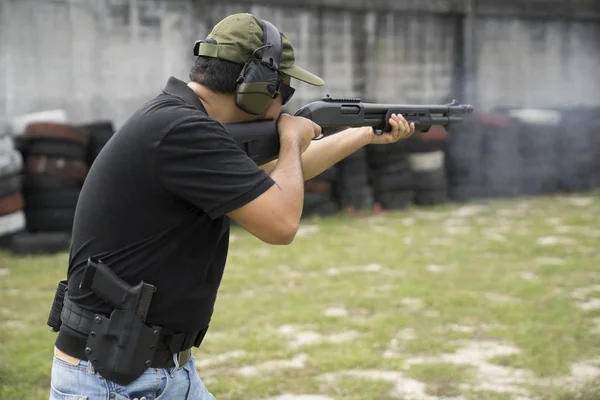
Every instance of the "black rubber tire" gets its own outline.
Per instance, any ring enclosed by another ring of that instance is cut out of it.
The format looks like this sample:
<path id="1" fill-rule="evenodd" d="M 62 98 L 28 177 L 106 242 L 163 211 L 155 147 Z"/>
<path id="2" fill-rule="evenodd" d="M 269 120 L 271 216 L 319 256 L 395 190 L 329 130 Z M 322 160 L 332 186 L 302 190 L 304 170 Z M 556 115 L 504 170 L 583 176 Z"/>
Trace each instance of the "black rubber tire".
<path id="1" fill-rule="evenodd" d="M 335 165 L 327 169 L 320 174 L 315 177 L 315 179 L 322 180 L 329 182 L 333 182 L 337 179 L 338 169 Z"/>
<path id="2" fill-rule="evenodd" d="M 558 190 L 562 192 L 579 192 L 591 190 L 594 172 L 594 160 L 596 145 L 594 138 L 598 134 L 590 128 L 593 124 L 593 115 L 590 110 L 584 107 L 569 107 L 561 111 L 561 120 L 564 122 L 561 128 L 557 133 L 557 140 L 558 156 L 557 160 L 558 168 Z"/>
<path id="3" fill-rule="evenodd" d="M 369 177 L 367 174 L 345 175 L 340 174 L 335 184 L 338 187 L 343 191 L 347 190 L 351 190 L 351 188 L 362 186 L 367 186 L 369 181 Z"/>
<path id="4" fill-rule="evenodd" d="M 368 186 L 359 186 L 348 190 L 344 191 L 339 194 L 339 200 L 341 208 L 353 207 L 358 210 L 368 209 L 372 209 L 374 204 L 374 198 L 372 188 Z"/>
<path id="5" fill-rule="evenodd" d="M 71 232 L 73 224 L 75 209 L 49 208 L 44 208 L 42 209 L 25 209 L 27 225 L 27 230 L 31 232 Z"/>
<path id="6" fill-rule="evenodd" d="M 436 141 L 425 141 L 420 133 L 415 133 L 410 137 L 406 140 L 407 148 L 409 153 L 426 153 L 438 151 L 443 150 L 444 146 L 444 142 Z"/>
<path id="7" fill-rule="evenodd" d="M 306 217 L 316 215 L 321 215 L 326 216 L 335 214 L 338 210 L 337 205 L 333 201 L 329 200 L 320 203 L 308 208 L 303 209 L 303 217 Z"/>
<path id="8" fill-rule="evenodd" d="M 364 161 L 360 160 L 348 160 L 339 165 L 339 172 L 338 176 L 347 176 L 366 175 L 368 171 L 368 166 Z"/>
<path id="9" fill-rule="evenodd" d="M 409 171 L 395 174 L 377 175 L 373 176 L 371 183 L 375 193 L 382 193 L 390 191 L 405 190 L 412 190 L 414 183 L 413 174 Z"/>
<path id="10" fill-rule="evenodd" d="M 462 126 L 452 127 L 449 131 L 448 141 L 446 142 L 444 160 L 448 184 L 451 187 L 455 186 L 463 188 L 471 186 L 480 187 L 483 178 L 482 167 L 483 163 L 482 156 L 482 128 L 472 119 L 468 119 Z M 457 197 L 471 197 L 460 194 Z M 463 189 L 458 189 L 459 193 Z"/>
<path id="11" fill-rule="evenodd" d="M 10 250 L 11 243 L 13 239 L 13 237 L 21 233 L 26 232 L 23 230 L 20 231 L 3 235 L 0 235 L 0 249 L 6 249 Z"/>
<path id="12" fill-rule="evenodd" d="M 39 139 L 31 142 L 28 149 L 28 155 L 34 155 L 54 157 L 73 159 L 85 162 L 87 165 L 86 156 L 87 148 L 79 144 L 71 142 L 48 139 Z"/>
<path id="13" fill-rule="evenodd" d="M 14 175 L 12 176 L 0 177 L 0 198 L 4 198 L 17 192 L 21 191 L 23 179 L 22 175 Z"/>
<path id="14" fill-rule="evenodd" d="M 461 155 L 459 159 L 451 159 L 446 152 L 445 163 L 445 168 L 448 182 L 452 185 L 467 185 L 475 183 L 480 184 L 483 178 L 482 163 L 476 156 L 466 155 Z"/>
<path id="15" fill-rule="evenodd" d="M 409 158 L 405 153 L 400 156 L 393 162 L 384 164 L 374 165 L 371 169 L 371 175 L 378 174 L 384 175 L 401 173 L 407 171 L 411 171 L 411 166 Z"/>
<path id="16" fill-rule="evenodd" d="M 14 144 L 16 150 L 20 151 L 24 159 L 27 157 L 28 147 L 30 143 L 29 142 L 25 137 L 21 136 L 17 136 L 13 138 Z"/>
<path id="17" fill-rule="evenodd" d="M 405 147 L 399 148 L 394 146 L 397 142 L 393 144 L 383 145 L 379 145 L 374 148 L 367 153 L 367 158 L 368 164 L 371 169 L 379 169 L 383 166 L 391 164 L 403 163 L 407 158 L 408 153 Z"/>
<path id="18" fill-rule="evenodd" d="M 482 190 L 480 187 L 473 185 L 458 185 L 456 186 L 452 186 L 448 188 L 448 196 L 450 200 L 460 203 L 465 203 L 482 197 Z"/>
<path id="19" fill-rule="evenodd" d="M 336 183 L 343 188 L 358 186 L 365 186 L 368 182 L 368 177 L 369 173 L 368 166 L 364 157 L 364 147 L 355 152 L 348 157 L 340 161 L 337 165 L 337 178 Z"/>
<path id="20" fill-rule="evenodd" d="M 415 194 L 414 203 L 418 205 L 425 206 L 430 206 L 442 204 L 449 202 L 448 193 L 444 190 L 428 190 L 426 191 L 417 191 Z"/>
<path id="21" fill-rule="evenodd" d="M 86 157 L 87 164 L 91 166 L 94 161 L 100 152 L 108 142 L 115 132 L 115 131 L 112 121 L 97 121 L 90 123 L 79 126 L 88 132 L 90 140 Z"/>
<path id="22" fill-rule="evenodd" d="M 522 166 L 523 158 L 520 152 L 519 145 L 519 132 L 514 122 L 505 127 L 485 126 L 482 132 L 481 168 L 482 180 L 487 197 L 512 197 L 520 194 L 521 186 Z"/>
<path id="23" fill-rule="evenodd" d="M 68 251 L 70 244 L 70 236 L 68 233 L 52 232 L 45 232 L 35 233 L 23 232 L 13 236 L 10 243 L 10 250 L 17 255 L 29 255 L 54 254 Z"/>
<path id="24" fill-rule="evenodd" d="M 382 193 L 376 195 L 375 200 L 381 205 L 383 209 L 403 209 L 413 203 L 415 195 L 415 192 L 411 190 L 398 190 L 394 191 L 390 191 Z"/>
<path id="25" fill-rule="evenodd" d="M 560 158 L 557 149 L 558 141 L 557 139 L 559 127 L 520 122 L 519 126 L 519 130 L 520 151 L 522 156 L 521 183 L 521 187 L 520 194 L 529 195 L 537 195 L 553 193 L 557 192 L 559 181 L 558 167 Z"/>
<path id="26" fill-rule="evenodd" d="M 36 189 L 46 189 L 50 190 L 67 189 L 81 189 L 82 184 L 79 180 L 69 179 L 55 175 L 42 173 L 44 174 L 28 174 L 24 176 L 23 186 L 23 190 Z"/>
<path id="27" fill-rule="evenodd" d="M 327 202 L 331 200 L 331 196 L 327 193 L 321 193 L 305 192 L 304 197 L 304 208 L 307 209 L 315 206 L 324 202 Z"/>
<path id="28" fill-rule="evenodd" d="M 29 209 L 60 208 L 74 209 L 76 207 L 80 192 L 80 189 L 66 189 L 44 190 L 35 189 L 33 190 L 27 190 L 23 191 L 25 202 L 25 207 Z"/>
<path id="29" fill-rule="evenodd" d="M 414 182 L 413 187 L 418 191 L 444 190 L 445 191 L 448 185 L 447 184 L 445 169 L 442 168 L 430 171 L 425 171 L 413 172 Z"/>
<path id="30" fill-rule="evenodd" d="M 591 164 L 590 185 L 593 188 L 600 188 L 600 135 L 598 135 L 598 131 L 600 131 L 600 107 L 596 108 L 590 109 L 590 117 L 588 130 L 591 140 L 591 146 L 594 150 L 592 156 Z"/>

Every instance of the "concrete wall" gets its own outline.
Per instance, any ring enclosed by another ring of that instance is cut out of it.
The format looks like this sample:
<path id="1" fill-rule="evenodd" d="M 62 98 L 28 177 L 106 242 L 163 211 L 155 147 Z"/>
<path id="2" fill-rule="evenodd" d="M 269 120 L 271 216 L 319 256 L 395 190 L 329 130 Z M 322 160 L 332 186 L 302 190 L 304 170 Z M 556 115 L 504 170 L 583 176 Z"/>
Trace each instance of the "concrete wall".
<path id="1" fill-rule="evenodd" d="M 64 2 L 23 0 L 2 0 L 0 13 L 2 20 L 0 27 L 0 68 L 3 72 L 0 84 L 0 112 L 11 116 L 47 109 L 64 108 L 73 122 L 107 117 L 119 124 L 141 103 L 157 93 L 170 74 L 184 78 L 192 60 L 190 43 L 195 35 L 203 34 L 205 30 L 201 22 L 194 20 L 191 4 L 170 2 L 164 3 L 156 10 L 138 8 L 135 1 L 131 2 L 137 12 L 129 13 L 129 4 L 121 6 L 115 1 L 83 0 Z"/>
<path id="2" fill-rule="evenodd" d="M 479 20 L 477 26 L 476 45 L 477 73 L 477 99 L 480 108 L 487 109 L 497 106 L 526 107 L 549 107 L 567 104 L 580 105 L 600 105 L 600 23 L 587 21 L 557 20 L 552 21 L 486 17 Z"/>
<path id="3" fill-rule="evenodd" d="M 310 7 L 294 2 L 295 8 L 278 6 L 273 3 L 261 6 L 246 1 L 219 3 L 215 6 L 203 6 L 204 2 L 185 0 L 0 0 L 0 117 L 9 118 L 26 113 L 59 108 L 65 109 L 71 122 L 80 122 L 108 118 L 118 127 L 136 107 L 159 92 L 170 75 L 186 80 L 193 58 L 192 47 L 195 40 L 205 36 L 214 23 L 232 12 L 251 12 L 276 24 L 295 43 L 298 63 L 323 76 L 327 84 L 323 89 L 299 84 L 291 109 L 329 93 L 335 96 L 362 96 L 370 101 L 401 102 L 439 102 L 461 96 L 462 34 L 460 13 L 425 11 L 389 13 L 354 9 Z M 600 68 L 600 24 L 591 21 L 531 20 L 486 16 L 476 26 L 476 106 L 484 110 L 498 105 L 537 106 L 571 103 L 600 104 L 598 72 Z"/>
<path id="4" fill-rule="evenodd" d="M 456 46 L 459 35 L 457 19 L 449 15 L 429 14 L 405 15 L 399 14 L 378 15 L 376 34 L 372 41 L 374 48 L 371 68 L 372 72 L 368 86 L 368 97 L 382 102 L 405 103 L 425 103 L 436 104 L 447 101 L 449 97 L 460 95 L 454 92 L 454 82 L 457 77 L 456 67 L 463 61 Z"/>

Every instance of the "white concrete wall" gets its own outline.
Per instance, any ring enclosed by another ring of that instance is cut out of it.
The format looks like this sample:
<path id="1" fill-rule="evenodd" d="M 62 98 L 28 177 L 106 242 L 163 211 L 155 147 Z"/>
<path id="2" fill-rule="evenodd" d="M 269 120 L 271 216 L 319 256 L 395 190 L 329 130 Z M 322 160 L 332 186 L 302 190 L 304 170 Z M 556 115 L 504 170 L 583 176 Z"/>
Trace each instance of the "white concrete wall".
<path id="1" fill-rule="evenodd" d="M 362 83 L 366 88 L 365 99 L 384 102 L 439 102 L 458 96 L 454 89 L 456 70 L 462 62 L 457 43 L 460 37 L 458 18 L 423 12 L 409 14 L 372 12 L 362 19 L 363 12 L 298 6 L 292 9 L 273 6 L 258 6 L 245 3 L 220 2 L 217 6 L 205 7 L 192 0 L 0 0 L 0 119 L 48 109 L 64 108 L 72 122 L 80 122 L 106 118 L 114 121 L 117 127 L 141 104 L 158 93 L 170 75 L 186 80 L 193 61 L 192 46 L 196 39 L 205 37 L 212 25 L 232 12 L 251 12 L 276 24 L 295 44 L 298 63 L 323 76 L 327 84 L 323 89 L 300 84 L 291 109 L 329 93 L 334 96 L 358 96 L 356 89 Z M 485 110 L 498 105 L 538 106 L 577 103 L 600 105 L 600 25 L 592 23 L 571 23 L 486 18 L 478 24 L 476 54 L 478 107 Z M 362 58 L 367 69 L 356 67 Z"/>
<path id="2" fill-rule="evenodd" d="M 494 18 L 486 18 L 478 21 L 476 40 L 477 80 L 477 97 L 480 110 L 490 109 L 496 106 L 525 107 L 537 107 L 569 105 L 600 105 L 600 24 L 591 22 L 573 22 Z"/>
<path id="3" fill-rule="evenodd" d="M 64 108 L 72 121 L 85 121 L 102 118 L 112 119 L 118 126 L 138 105 L 159 93 L 170 74 L 185 79 L 193 58 L 192 53 L 193 37 L 206 34 L 202 21 L 193 20 L 191 3 L 174 2 L 162 3 L 159 9 L 135 7 L 136 3 L 151 4 L 142 0 L 124 0 L 125 7 L 119 7 L 116 1 L 94 0 L 75 0 L 60 2 L 25 0 L 0 0 L 2 21 L 0 28 L 0 71 L 0 113 L 9 117 L 46 109 Z M 139 12 L 119 15 L 130 3 Z"/>
<path id="4" fill-rule="evenodd" d="M 460 55 L 456 55 L 455 42 L 459 33 L 454 19 L 435 14 L 409 15 L 397 14 L 378 15 L 376 23 L 377 29 L 374 44 L 373 64 L 371 68 L 374 72 L 369 83 L 369 98 L 375 98 L 382 102 L 399 103 L 441 103 L 453 96 L 453 86 L 454 66 L 462 61 Z"/>

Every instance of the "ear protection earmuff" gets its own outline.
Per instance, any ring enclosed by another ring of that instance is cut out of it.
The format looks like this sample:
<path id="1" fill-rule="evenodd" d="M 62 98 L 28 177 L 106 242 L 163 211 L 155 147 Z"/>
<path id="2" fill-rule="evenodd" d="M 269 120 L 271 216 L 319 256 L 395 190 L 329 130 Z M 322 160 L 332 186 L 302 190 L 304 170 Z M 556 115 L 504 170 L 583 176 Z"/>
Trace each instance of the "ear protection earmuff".
<path id="1" fill-rule="evenodd" d="M 280 94 L 280 82 L 279 69 L 283 48 L 281 36 L 280 32 L 274 25 L 267 21 L 261 19 L 264 34 L 263 45 L 254 51 L 251 57 L 244 66 L 237 80 L 237 86 L 235 94 L 236 103 L 239 108 L 253 115 L 260 115 L 267 111 L 273 100 L 277 98 Z M 262 57 L 255 56 L 262 49 Z"/>

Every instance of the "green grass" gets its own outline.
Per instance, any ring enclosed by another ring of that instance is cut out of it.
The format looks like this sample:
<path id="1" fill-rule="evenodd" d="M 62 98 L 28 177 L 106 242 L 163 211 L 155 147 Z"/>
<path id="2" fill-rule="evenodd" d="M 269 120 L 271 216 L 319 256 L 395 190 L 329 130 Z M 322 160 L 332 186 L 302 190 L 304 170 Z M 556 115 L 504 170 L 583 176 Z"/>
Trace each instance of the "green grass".
<path id="1" fill-rule="evenodd" d="M 335 399 L 413 399 L 398 392 L 401 379 L 423 385 L 425 393 L 432 398 L 461 395 L 466 399 L 512 399 L 513 394 L 481 385 L 492 382 L 483 367 L 439 358 L 443 353 L 452 358 L 470 345 L 502 346 L 518 350 L 513 353 L 485 356 L 487 368 L 503 367 L 507 371 L 525 371 L 527 378 L 507 386 L 515 390 L 526 390 L 530 398 L 553 400 L 600 400 L 600 380 L 583 382 L 582 386 L 570 387 L 561 380 L 571 375 L 571 365 L 600 359 L 600 334 L 594 332 L 600 310 L 580 310 L 578 303 L 600 297 L 600 291 L 590 291 L 583 300 L 571 296 L 576 289 L 600 285 L 600 193 L 573 195 L 409 209 L 383 215 L 350 218 L 340 215 L 325 219 L 310 218 L 303 221 L 304 227 L 317 227 L 305 235 L 299 234 L 292 246 L 272 247 L 235 227 L 228 263 L 209 332 L 201 348 L 194 351 L 197 360 L 211 363 L 197 368 L 200 375 L 217 399 L 262 399 L 286 393 L 323 395 Z M 0 277 L 0 399 L 47 399 L 54 338 L 46 322 L 58 279 L 66 274 L 67 254 L 39 257 L 16 257 L 6 252 L 0 254 L 0 269 L 9 271 Z M 295 360 L 296 368 L 281 366 L 244 376 L 242 368 L 276 360 Z M 292 346 L 295 330 L 314 342 Z M 219 354 L 239 352 L 221 362 L 215 359 Z M 585 196 L 593 201 L 583 205 L 572 198 Z M 343 311 L 343 316 L 326 314 L 331 307 Z M 359 374 L 387 372 L 376 379 Z"/>

